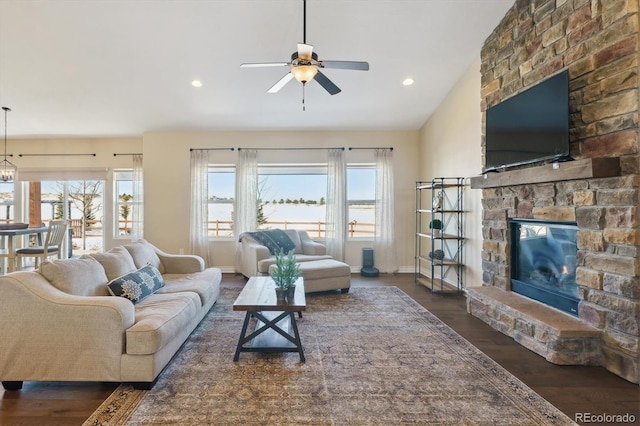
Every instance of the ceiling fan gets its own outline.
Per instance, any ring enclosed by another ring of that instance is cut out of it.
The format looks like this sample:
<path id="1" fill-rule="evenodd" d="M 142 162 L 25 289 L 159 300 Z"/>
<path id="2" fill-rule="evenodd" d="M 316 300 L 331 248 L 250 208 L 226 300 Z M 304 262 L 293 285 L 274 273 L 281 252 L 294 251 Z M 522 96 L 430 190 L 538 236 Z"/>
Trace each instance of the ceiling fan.
<path id="1" fill-rule="evenodd" d="M 318 56 L 313 50 L 313 46 L 306 43 L 306 0 L 303 0 L 303 42 L 297 44 L 297 51 L 292 53 L 290 62 L 245 63 L 241 64 L 241 67 L 290 67 L 290 71 L 271 87 L 267 93 L 276 93 L 290 81 L 294 78 L 303 84 L 303 91 L 306 83 L 311 80 L 318 82 L 329 94 L 334 95 L 340 93 L 341 89 L 336 86 L 333 82 L 320 71 L 321 68 L 329 68 L 368 71 L 369 69 L 369 62 L 355 61 L 318 60 Z M 303 96 L 303 110 L 304 108 L 304 94 Z"/>

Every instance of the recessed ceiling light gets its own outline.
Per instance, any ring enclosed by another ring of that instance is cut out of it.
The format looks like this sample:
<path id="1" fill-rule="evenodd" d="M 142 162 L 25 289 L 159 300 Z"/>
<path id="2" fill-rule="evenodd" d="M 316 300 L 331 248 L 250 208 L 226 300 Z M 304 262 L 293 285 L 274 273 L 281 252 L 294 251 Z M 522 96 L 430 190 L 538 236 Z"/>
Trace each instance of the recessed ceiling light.
<path id="1" fill-rule="evenodd" d="M 414 82 L 415 81 L 411 78 L 407 78 L 401 83 L 405 86 L 409 86 L 413 84 Z"/>
<path id="2" fill-rule="evenodd" d="M 198 88 L 203 86 L 202 82 L 199 80 L 193 80 L 191 83 L 193 87 L 197 87 Z"/>

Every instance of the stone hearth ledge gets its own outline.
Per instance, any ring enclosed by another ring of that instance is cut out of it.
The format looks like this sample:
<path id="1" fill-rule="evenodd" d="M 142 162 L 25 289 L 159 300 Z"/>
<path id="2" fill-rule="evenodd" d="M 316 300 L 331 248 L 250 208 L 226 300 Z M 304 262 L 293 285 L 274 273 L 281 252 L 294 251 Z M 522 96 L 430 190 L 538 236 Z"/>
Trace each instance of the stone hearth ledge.
<path id="1" fill-rule="evenodd" d="M 578 319 L 535 301 L 512 292 L 493 287 L 467 287 L 467 311 L 485 322 L 495 329 L 509 336 L 530 350 L 544 357 L 547 361 L 561 365 L 602 365 L 601 342 L 601 331 L 583 323 Z"/>

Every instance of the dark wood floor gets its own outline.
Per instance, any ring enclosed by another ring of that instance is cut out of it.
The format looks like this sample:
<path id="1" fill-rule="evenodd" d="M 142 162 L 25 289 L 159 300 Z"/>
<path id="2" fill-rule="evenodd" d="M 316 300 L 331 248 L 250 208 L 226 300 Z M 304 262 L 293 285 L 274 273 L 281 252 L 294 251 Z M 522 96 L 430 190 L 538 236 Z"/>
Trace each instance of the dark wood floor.
<path id="1" fill-rule="evenodd" d="M 635 416 L 636 424 L 640 424 L 640 388 L 598 367 L 558 366 L 546 362 L 543 358 L 519 345 L 511 339 L 492 329 L 481 321 L 466 313 L 466 304 L 464 296 L 434 295 L 422 286 L 414 284 L 412 273 L 376 278 L 362 278 L 358 275 L 353 275 L 352 286 L 381 286 L 396 285 L 485 353 L 574 420 L 576 413 L 607 414 L 613 415 L 629 413 Z M 0 389 L 0 425 L 81 425 L 109 395 L 118 384 L 88 383 L 45 383 L 27 382 L 21 391 L 8 392 Z M 224 283 L 240 286 L 244 285 L 244 277 L 224 274 Z M 606 423 L 577 422 L 592 425 Z"/>

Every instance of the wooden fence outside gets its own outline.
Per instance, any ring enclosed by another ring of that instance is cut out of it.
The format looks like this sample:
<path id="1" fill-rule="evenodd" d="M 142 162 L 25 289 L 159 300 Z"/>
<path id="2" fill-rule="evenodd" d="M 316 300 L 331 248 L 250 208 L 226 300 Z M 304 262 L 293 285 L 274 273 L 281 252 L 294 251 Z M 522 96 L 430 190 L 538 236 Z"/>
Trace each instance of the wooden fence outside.
<path id="1" fill-rule="evenodd" d="M 268 221 L 261 227 L 265 229 L 277 228 L 284 229 L 294 229 L 308 232 L 311 238 L 325 238 L 326 223 L 322 221 Z M 233 234 L 232 221 L 215 220 L 208 222 L 209 237 L 231 236 Z M 350 221 L 348 231 L 349 237 L 354 237 L 373 236 L 375 233 L 375 224 L 362 222 Z"/>
<path id="2" fill-rule="evenodd" d="M 326 223 L 322 221 L 270 221 L 262 225 L 264 229 L 278 228 L 283 229 L 294 229 L 308 232 L 311 238 L 319 238 L 321 239 L 325 237 Z M 233 235 L 232 221 L 215 220 L 208 222 L 208 233 L 210 237 L 223 237 Z M 375 233 L 375 224 L 353 221 L 349 222 L 348 233 L 349 237 L 356 237 L 373 236 Z M 95 237 L 99 237 L 103 236 L 103 229 L 100 220 L 87 220 L 86 229 L 87 236 Z M 70 219 L 68 227 L 72 230 L 74 238 L 80 238 L 84 237 L 82 219 Z M 120 220 L 118 224 L 119 232 L 129 235 L 131 231 L 131 221 L 126 221 Z M 11 220 L 0 220 L 0 222 L 11 222 Z"/>

